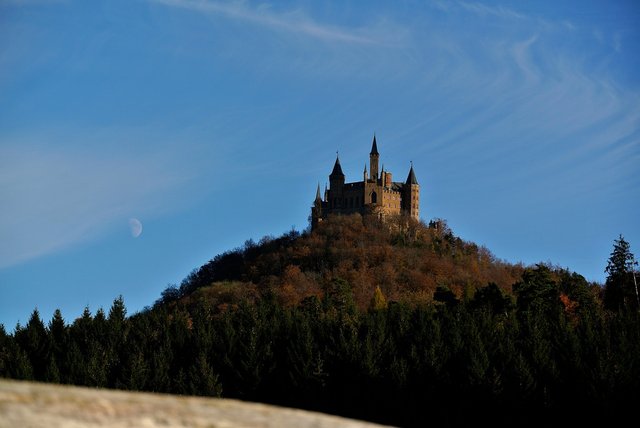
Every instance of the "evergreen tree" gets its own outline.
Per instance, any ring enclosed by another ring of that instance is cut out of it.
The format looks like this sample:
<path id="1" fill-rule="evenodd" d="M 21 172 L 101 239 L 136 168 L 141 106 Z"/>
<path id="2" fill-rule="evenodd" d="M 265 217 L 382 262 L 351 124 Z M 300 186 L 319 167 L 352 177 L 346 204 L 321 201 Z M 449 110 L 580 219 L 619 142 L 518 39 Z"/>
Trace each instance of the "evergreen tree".
<path id="1" fill-rule="evenodd" d="M 68 329 L 63 318 L 60 310 L 56 309 L 52 319 L 48 325 L 48 330 L 51 346 L 51 356 L 49 365 L 47 371 L 47 381 L 58 382 L 65 382 L 69 381 L 65 377 L 67 370 L 65 366 L 65 353 L 69 344 Z"/>
<path id="2" fill-rule="evenodd" d="M 3 369 L 6 376 L 16 379 L 27 380 L 34 380 L 34 371 L 28 354 L 21 347 L 16 341 L 18 340 L 8 341 L 6 348 L 2 351 L 6 353 L 6 357 L 5 364 Z M 14 337 L 19 336 L 24 329 L 18 324 L 15 329 Z"/>
<path id="3" fill-rule="evenodd" d="M 605 271 L 608 275 L 605 285 L 604 301 L 606 308 L 617 311 L 624 308 L 632 309 L 638 309 L 640 305 L 634 269 L 636 263 L 634 257 L 630 250 L 630 245 L 621 235 L 614 242 L 614 248 L 611 254 Z"/>
<path id="4" fill-rule="evenodd" d="M 484 309 L 495 315 L 502 314 L 507 314 L 514 306 L 511 297 L 504 294 L 500 288 L 496 284 L 492 282 L 485 287 L 477 289 L 470 303 L 471 308 L 476 309 Z"/>
<path id="5" fill-rule="evenodd" d="M 45 374 L 50 363 L 50 353 L 51 349 L 48 335 L 39 314 L 38 310 L 35 308 L 25 328 L 16 331 L 15 335 L 16 341 L 21 348 L 26 354 L 30 362 L 33 369 L 33 375 L 35 379 L 41 381 L 45 380 Z"/>
<path id="6" fill-rule="evenodd" d="M 517 305 L 520 315 L 524 315 L 528 313 L 543 314 L 553 319 L 560 309 L 559 291 L 558 287 L 553 278 L 550 268 L 542 264 L 538 264 L 533 268 L 526 269 L 522 276 L 522 280 L 514 285 L 513 288 L 517 296 Z"/>
<path id="7" fill-rule="evenodd" d="M 10 375 L 7 370 L 8 365 L 9 351 L 9 345 L 13 342 L 13 338 L 7 334 L 4 325 L 0 323 L 0 377 L 9 377 Z"/>
<path id="8" fill-rule="evenodd" d="M 15 336 L 21 334 L 23 327 L 18 323 L 15 328 L 14 336 L 6 334 L 4 325 L 0 324 L 0 377 L 29 380 L 33 379 L 33 370 L 27 354 L 21 348 L 15 340 Z"/>
<path id="9" fill-rule="evenodd" d="M 129 325 L 126 315 L 126 309 L 122 295 L 120 296 L 114 300 L 108 314 L 108 318 L 104 319 L 104 313 L 100 318 L 101 322 L 96 324 L 104 328 L 104 332 L 100 331 L 98 337 L 105 353 L 105 364 L 108 369 L 108 378 L 109 385 L 113 386 L 134 389 L 140 388 L 142 384 L 138 380 L 132 384 L 131 375 L 126 372 L 125 367 L 129 367 L 130 364 L 139 365 L 138 359 L 131 359 L 131 354 L 138 350 L 137 343 L 128 344 L 127 339 L 129 331 Z M 98 320 L 98 315 L 97 313 L 94 322 Z M 136 385 L 128 387 L 126 385 Z"/>

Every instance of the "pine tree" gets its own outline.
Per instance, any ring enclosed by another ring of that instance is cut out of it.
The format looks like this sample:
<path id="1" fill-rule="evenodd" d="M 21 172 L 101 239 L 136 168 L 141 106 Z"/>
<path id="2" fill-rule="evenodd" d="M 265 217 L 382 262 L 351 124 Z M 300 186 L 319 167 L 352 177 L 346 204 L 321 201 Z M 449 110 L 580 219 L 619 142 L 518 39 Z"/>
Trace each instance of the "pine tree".
<path id="1" fill-rule="evenodd" d="M 26 354 L 30 362 L 33 369 L 33 373 L 35 380 L 45 380 L 45 373 L 49 364 L 51 347 L 47 333 L 44 324 L 41 319 L 38 310 L 34 309 L 29 321 L 24 329 L 16 330 L 15 338 L 18 344 Z"/>
<path id="2" fill-rule="evenodd" d="M 621 235 L 614 242 L 614 248 L 610 256 L 605 272 L 608 274 L 605 286 L 604 303 L 607 308 L 615 311 L 625 308 L 633 308 L 637 309 L 640 305 L 636 283 L 634 267 L 637 263 L 634 259 L 634 255 L 630 252 L 630 245 Z"/>
<path id="3" fill-rule="evenodd" d="M 538 264 L 533 268 L 526 269 L 522 276 L 522 280 L 514 285 L 513 289 L 517 296 L 517 307 L 520 315 L 529 312 L 543 314 L 551 319 L 561 310 L 561 303 L 559 299 L 559 289 L 553 278 L 552 273 L 548 266 L 542 264 Z"/>
<path id="4" fill-rule="evenodd" d="M 66 382 L 65 376 L 67 373 L 64 355 L 67 350 L 69 342 L 68 333 L 68 329 L 63 318 L 60 310 L 56 309 L 52 319 L 48 325 L 48 330 L 51 346 L 51 360 L 47 369 L 47 380 L 55 382 Z"/>

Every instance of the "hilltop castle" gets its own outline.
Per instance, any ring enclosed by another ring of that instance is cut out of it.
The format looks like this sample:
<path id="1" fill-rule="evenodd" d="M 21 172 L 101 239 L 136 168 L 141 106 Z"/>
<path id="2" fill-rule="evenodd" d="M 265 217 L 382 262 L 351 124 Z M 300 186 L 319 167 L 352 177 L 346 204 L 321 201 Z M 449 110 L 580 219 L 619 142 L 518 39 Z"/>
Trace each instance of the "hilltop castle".
<path id="1" fill-rule="evenodd" d="M 332 171 L 329 177 L 329 189 L 325 185 L 324 198 L 321 197 L 320 186 L 317 187 L 316 196 L 311 212 L 311 224 L 313 229 L 330 214 L 346 214 L 359 213 L 363 215 L 369 215 L 374 214 L 382 217 L 395 214 L 406 214 L 418 220 L 419 214 L 419 203 L 420 187 L 417 181 L 412 164 L 406 182 L 393 182 L 392 173 L 383 169 L 379 174 L 379 156 L 376 139 L 374 134 L 370 156 L 369 168 L 370 174 L 368 176 L 366 162 L 363 174 L 363 181 L 349 183 L 345 183 L 345 177 L 340 164 L 339 157 L 337 157 Z"/>

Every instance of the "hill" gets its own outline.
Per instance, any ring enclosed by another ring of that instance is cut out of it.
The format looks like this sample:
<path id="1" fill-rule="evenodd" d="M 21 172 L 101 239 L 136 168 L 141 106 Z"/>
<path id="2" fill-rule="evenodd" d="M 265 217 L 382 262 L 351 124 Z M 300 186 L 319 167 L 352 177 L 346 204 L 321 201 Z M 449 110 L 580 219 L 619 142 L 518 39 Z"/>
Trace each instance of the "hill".
<path id="1" fill-rule="evenodd" d="M 223 305 L 245 298 L 253 300 L 264 291 L 273 292 L 283 306 L 295 306 L 309 296 L 321 297 L 332 280 L 345 280 L 349 285 L 357 308 L 363 310 L 368 307 L 376 289 L 379 288 L 387 300 L 412 304 L 430 304 L 437 289 L 449 290 L 459 299 L 472 297 L 476 290 L 491 283 L 495 284 L 505 293 L 512 294 L 512 286 L 520 279 L 525 268 L 520 264 L 512 264 L 496 259 L 489 250 L 455 236 L 443 220 L 437 220 L 428 225 L 404 216 L 391 217 L 384 220 L 356 215 L 329 217 L 312 232 L 300 233 L 293 231 L 277 238 L 265 237 L 258 243 L 247 241 L 243 247 L 219 255 L 189 275 L 179 287 L 168 287 L 159 303 L 166 303 L 187 297 L 198 289 L 198 294 L 190 298 L 207 298 L 211 303 Z"/>
<path id="2" fill-rule="evenodd" d="M 620 237 L 607 269 L 610 274 L 603 303 L 601 287 L 572 272 L 543 264 L 527 267 L 498 260 L 487 250 L 455 236 L 442 220 L 427 225 L 401 217 L 382 222 L 355 216 L 329 218 L 312 232 L 289 232 L 277 238 L 266 238 L 222 254 L 191 273 L 180 285 L 167 288 L 153 307 L 127 318 L 123 298 L 116 299 L 107 314 L 99 309 L 94 315 L 87 310 L 69 325 L 58 310 L 46 327 L 37 311 L 11 335 L 0 329 L 0 376 L 79 385 L 194 395 L 217 396 L 302 408 L 388 424 L 421 427 L 432 423 L 514 425 L 597 423 L 612 424 L 630 415 L 640 395 L 640 317 L 630 293 L 629 247 Z"/>

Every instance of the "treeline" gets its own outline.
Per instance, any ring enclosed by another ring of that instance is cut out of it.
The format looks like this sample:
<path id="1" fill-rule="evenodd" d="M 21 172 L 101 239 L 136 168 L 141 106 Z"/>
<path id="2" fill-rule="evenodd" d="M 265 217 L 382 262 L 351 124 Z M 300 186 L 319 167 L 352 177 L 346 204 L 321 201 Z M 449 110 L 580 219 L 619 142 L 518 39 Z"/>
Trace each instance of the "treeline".
<path id="1" fill-rule="evenodd" d="M 435 422 L 464 424 L 482 421 L 505 424 L 549 421 L 610 420 L 630 414 L 640 394 L 640 319 L 636 311 L 604 312 L 579 276 L 562 273 L 560 282 L 553 279 L 554 273 L 543 265 L 526 271 L 521 282 L 516 284 L 516 301 L 493 285 L 478 290 L 466 303 L 445 292 L 433 304 L 413 306 L 385 301 L 380 292 L 374 296 L 367 311 L 357 311 L 349 284 L 338 279 L 327 285 L 324 298 L 309 297 L 295 307 L 283 307 L 272 293 L 264 295 L 254 303 L 238 302 L 236 309 L 219 312 L 204 299 L 185 305 L 163 306 L 126 318 L 123 300 L 117 298 L 107 316 L 100 310 L 93 317 L 88 311 L 68 326 L 57 311 L 46 327 L 35 310 L 26 326 L 19 326 L 12 336 L 0 331 L 0 373 L 5 377 L 101 387 L 239 398 L 315 410 L 403 426 L 422 426 Z M 562 299 L 565 292 L 576 297 L 573 305 Z"/>
<path id="2" fill-rule="evenodd" d="M 17 326 L 12 335 L 0 328 L 0 376 L 101 387 L 226 397 L 304 408 L 400 426 L 492 424 L 507 425 L 614 424 L 634 414 L 640 394 L 640 318 L 632 281 L 633 257 L 622 237 L 617 241 L 607 267 L 608 279 L 604 291 L 573 272 L 544 265 L 523 269 L 521 275 L 507 290 L 493 282 L 470 291 L 451 283 L 437 285 L 429 299 L 391 299 L 381 280 L 370 290 L 366 304 L 357 300 L 357 287 L 335 273 L 342 260 L 329 258 L 316 284 L 293 295 L 282 292 L 283 280 L 273 272 L 274 279 L 255 283 L 245 276 L 268 258 L 272 272 L 285 271 L 295 257 L 286 254 L 306 239 L 317 239 L 314 232 L 304 237 L 289 234 L 228 253 L 209 264 L 211 275 L 223 275 L 207 285 L 193 287 L 203 270 L 195 271 L 180 287 L 170 288 L 154 307 L 127 318 L 123 298 L 116 299 L 107 314 L 102 309 L 93 314 L 88 310 L 68 325 L 58 310 L 46 325 L 35 310 L 26 326 Z M 459 258 L 478 257 L 464 248 L 469 245 L 450 236 L 437 245 Z M 433 235 L 394 245 L 412 250 L 446 232 L 434 226 L 420 229 Z M 243 257 L 228 265 L 220 261 L 230 254 Z M 226 277 L 219 266 L 236 266 Z M 338 255 L 353 250 L 337 243 Z M 280 267 L 273 265 L 275 254 L 283 254 Z M 249 255 L 250 248 L 261 248 L 260 254 Z M 308 255 L 327 250 L 314 247 Z"/>

